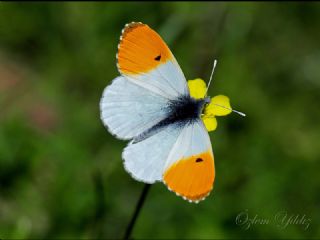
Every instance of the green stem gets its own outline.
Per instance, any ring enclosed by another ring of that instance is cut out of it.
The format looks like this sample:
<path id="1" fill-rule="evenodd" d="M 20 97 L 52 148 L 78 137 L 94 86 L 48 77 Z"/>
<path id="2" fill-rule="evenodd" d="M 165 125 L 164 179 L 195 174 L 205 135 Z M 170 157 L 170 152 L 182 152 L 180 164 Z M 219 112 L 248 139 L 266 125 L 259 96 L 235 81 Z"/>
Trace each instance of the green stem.
<path id="1" fill-rule="evenodd" d="M 130 222 L 129 223 L 126 229 L 125 235 L 123 239 L 127 239 L 126 240 L 130 238 L 131 233 L 136 221 L 139 214 L 141 210 L 145 200 L 150 188 L 151 184 L 145 184 L 145 185 L 140 196 L 139 200 L 137 204 L 133 215 Z"/>

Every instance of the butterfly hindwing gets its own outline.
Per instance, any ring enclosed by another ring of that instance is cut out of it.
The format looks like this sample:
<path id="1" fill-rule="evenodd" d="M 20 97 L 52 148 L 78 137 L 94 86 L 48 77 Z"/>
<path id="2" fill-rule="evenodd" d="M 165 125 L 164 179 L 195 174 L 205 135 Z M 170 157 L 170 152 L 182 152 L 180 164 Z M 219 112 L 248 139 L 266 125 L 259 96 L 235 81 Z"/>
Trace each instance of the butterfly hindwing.
<path id="1" fill-rule="evenodd" d="M 181 95 L 185 95 L 189 93 L 184 75 L 179 65 L 167 45 L 158 34 L 147 25 L 142 23 L 131 23 L 126 25 L 122 32 L 122 34 L 118 48 L 117 61 L 118 59 L 118 68 L 121 74 L 127 77 L 131 81 L 153 92 L 170 99 L 173 99 Z"/>
<path id="2" fill-rule="evenodd" d="M 134 178 L 140 181 L 148 183 L 153 183 L 156 181 L 162 181 L 167 185 L 169 189 L 173 191 L 187 200 L 196 202 L 205 198 L 210 192 L 213 186 L 215 173 L 214 168 L 214 160 L 210 140 L 207 132 L 201 120 L 200 119 L 190 123 L 175 123 L 167 126 L 159 132 L 144 140 L 136 143 L 132 142 L 126 147 L 122 155 L 124 160 L 125 168 Z"/>

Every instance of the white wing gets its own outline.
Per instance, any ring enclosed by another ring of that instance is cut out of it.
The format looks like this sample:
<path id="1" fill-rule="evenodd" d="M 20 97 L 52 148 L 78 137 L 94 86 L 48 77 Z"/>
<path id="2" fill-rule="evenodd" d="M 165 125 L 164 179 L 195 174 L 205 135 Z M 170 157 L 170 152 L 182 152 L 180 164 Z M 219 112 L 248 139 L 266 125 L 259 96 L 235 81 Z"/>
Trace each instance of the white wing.
<path id="1" fill-rule="evenodd" d="M 166 107 L 169 100 L 133 83 L 129 81 L 123 76 L 113 80 L 112 84 L 106 87 L 103 93 L 103 95 L 100 101 L 100 106 L 101 118 L 104 124 L 112 134 L 121 139 L 131 139 L 145 131 L 162 120 L 167 116 Z"/>

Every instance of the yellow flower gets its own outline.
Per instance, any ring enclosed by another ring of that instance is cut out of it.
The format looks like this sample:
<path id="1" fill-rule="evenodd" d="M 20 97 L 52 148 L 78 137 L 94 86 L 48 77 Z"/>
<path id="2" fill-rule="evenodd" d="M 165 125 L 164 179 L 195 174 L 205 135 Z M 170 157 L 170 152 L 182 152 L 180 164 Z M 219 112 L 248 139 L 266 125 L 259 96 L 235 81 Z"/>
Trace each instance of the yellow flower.
<path id="1" fill-rule="evenodd" d="M 190 94 L 192 98 L 199 99 L 204 98 L 206 91 L 206 85 L 205 81 L 199 78 L 192 80 L 188 80 L 188 86 L 190 90 Z"/>
<path id="2" fill-rule="evenodd" d="M 206 105 L 202 116 L 201 117 L 208 131 L 214 131 L 217 127 L 217 123 L 216 116 L 224 116 L 229 114 L 232 112 L 231 109 L 230 101 L 228 97 L 223 95 L 218 95 L 210 99 L 210 103 Z M 190 92 L 191 97 L 198 99 L 205 98 L 206 90 L 206 84 L 202 79 L 198 78 L 193 80 L 188 80 L 188 85 Z"/>

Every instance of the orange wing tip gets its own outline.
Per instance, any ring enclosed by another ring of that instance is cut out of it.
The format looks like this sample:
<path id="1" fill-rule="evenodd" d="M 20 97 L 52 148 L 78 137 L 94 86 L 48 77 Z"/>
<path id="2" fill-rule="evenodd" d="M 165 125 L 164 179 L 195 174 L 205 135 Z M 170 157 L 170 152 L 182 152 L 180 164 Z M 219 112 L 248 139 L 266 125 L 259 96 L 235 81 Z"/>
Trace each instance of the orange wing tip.
<path id="1" fill-rule="evenodd" d="M 211 151 L 208 151 L 203 153 L 191 156 L 187 158 L 182 159 L 171 165 L 165 172 L 163 176 L 163 181 L 170 191 L 175 192 L 179 196 L 190 202 L 198 202 L 205 199 L 211 191 L 213 187 L 215 174 L 214 169 L 214 160 Z"/>
<path id="2" fill-rule="evenodd" d="M 172 54 L 168 47 L 158 34 L 147 25 L 141 22 L 132 22 L 125 25 L 121 32 L 120 41 L 118 45 L 118 51 L 116 55 L 117 61 L 117 67 L 121 74 L 130 75 L 137 75 L 148 72 L 156 68 L 160 65 L 165 63 L 173 58 Z"/>
<path id="3" fill-rule="evenodd" d="M 118 54 L 121 44 L 121 43 L 123 39 L 126 35 L 128 33 L 137 27 L 140 26 L 147 25 L 140 22 L 133 22 L 129 23 L 125 24 L 125 25 L 122 29 L 121 31 L 120 40 L 117 46 L 118 52 L 116 54 L 117 64 L 117 68 L 120 69 L 119 67 Z"/>

